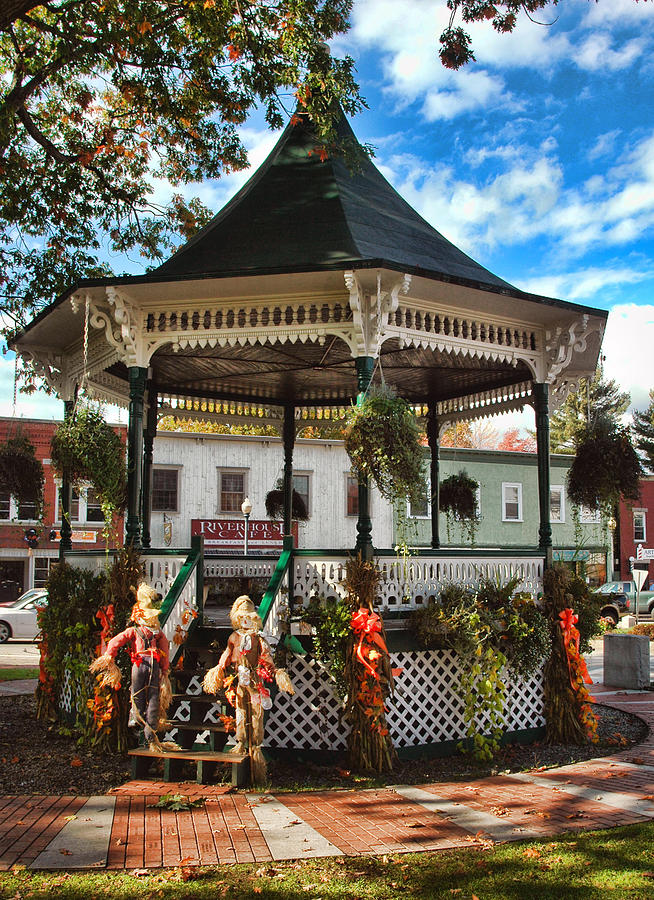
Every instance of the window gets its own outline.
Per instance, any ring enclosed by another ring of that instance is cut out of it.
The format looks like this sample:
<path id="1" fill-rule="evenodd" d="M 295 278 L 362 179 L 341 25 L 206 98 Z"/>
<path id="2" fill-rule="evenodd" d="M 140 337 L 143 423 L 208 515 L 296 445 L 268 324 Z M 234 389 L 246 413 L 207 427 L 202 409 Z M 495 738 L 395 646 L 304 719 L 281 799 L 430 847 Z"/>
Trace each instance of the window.
<path id="1" fill-rule="evenodd" d="M 642 510 L 633 510 L 634 542 L 644 542 L 646 539 L 646 511 Z"/>
<path id="2" fill-rule="evenodd" d="M 9 520 L 11 516 L 10 513 L 11 501 L 11 497 L 8 492 L 0 493 L 0 520 Z"/>
<path id="3" fill-rule="evenodd" d="M 152 490 L 152 511 L 178 512 L 178 470 L 174 469 L 154 468 L 152 473 L 153 477 Z"/>
<path id="4" fill-rule="evenodd" d="M 35 557 L 34 568 L 34 587 L 44 587 L 48 578 L 51 566 L 57 562 L 57 558 L 41 557 Z"/>
<path id="5" fill-rule="evenodd" d="M 73 488 L 71 494 L 71 500 L 69 513 L 71 522 L 81 522 L 80 509 L 80 496 L 78 491 Z M 62 521 L 61 488 L 58 484 L 57 489 L 58 517 L 57 518 L 58 523 Z"/>
<path id="6" fill-rule="evenodd" d="M 556 485 L 552 485 L 550 491 L 550 523 L 561 523 L 565 522 L 564 491 L 563 486 Z"/>
<path id="7" fill-rule="evenodd" d="M 509 521 L 522 522 L 522 483 L 502 483 L 502 521 Z"/>
<path id="8" fill-rule="evenodd" d="M 430 480 L 428 477 L 423 483 L 421 493 L 419 499 L 409 502 L 409 516 L 415 518 L 429 518 L 431 515 L 431 485 Z"/>
<path id="9" fill-rule="evenodd" d="M 359 500 L 358 491 L 359 483 L 357 478 L 348 474 L 346 477 L 346 516 L 358 516 L 359 512 Z"/>
<path id="10" fill-rule="evenodd" d="M 585 506 L 581 506 L 580 511 L 580 522 L 584 524 L 596 524 L 601 523 L 601 514 L 600 510 L 592 510 Z"/>
<path id="11" fill-rule="evenodd" d="M 308 515 L 310 515 L 310 474 L 297 474 L 293 473 L 293 489 L 303 500 Z"/>
<path id="12" fill-rule="evenodd" d="M 219 489 L 220 503 L 219 508 L 221 512 L 226 512 L 241 513 L 241 505 L 245 498 L 245 479 L 246 473 L 243 471 L 219 471 Z"/>
<path id="13" fill-rule="evenodd" d="M 98 496 L 95 490 L 89 487 L 86 492 L 86 521 L 92 523 L 96 522 L 100 523 L 104 523 L 104 517 Z"/>
<path id="14" fill-rule="evenodd" d="M 29 521 L 38 519 L 38 512 L 37 503 L 34 501 L 27 501 L 22 503 L 17 504 L 17 519 L 23 521 Z"/>

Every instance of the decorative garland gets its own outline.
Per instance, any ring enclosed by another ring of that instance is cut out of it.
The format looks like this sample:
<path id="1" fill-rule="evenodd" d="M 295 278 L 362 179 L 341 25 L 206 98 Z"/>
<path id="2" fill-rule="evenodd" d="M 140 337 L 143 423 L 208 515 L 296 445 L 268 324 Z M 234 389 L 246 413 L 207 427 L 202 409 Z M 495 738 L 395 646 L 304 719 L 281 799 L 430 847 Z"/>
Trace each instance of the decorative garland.
<path id="1" fill-rule="evenodd" d="M 348 751 L 351 767 L 362 771 L 379 773 L 392 770 L 397 757 L 390 736 L 385 717 L 385 700 L 392 693 L 393 679 L 382 619 L 373 611 L 374 599 L 381 575 L 374 562 L 364 561 L 360 556 L 348 561 L 345 583 L 352 612 L 350 623 L 351 633 L 346 651 L 345 678 L 348 690 L 344 717 L 351 727 L 348 736 Z"/>
<path id="2" fill-rule="evenodd" d="M 552 742 L 583 745 L 597 740 L 597 718 L 592 708 L 592 699 L 584 683 L 590 681 L 581 653 L 585 652 L 584 637 L 577 626 L 584 620 L 572 610 L 570 601 L 583 590 L 588 591 L 587 586 L 567 567 L 558 565 L 547 570 L 544 577 L 545 603 L 549 616 L 552 635 L 552 653 L 545 669 L 545 710 L 548 740 Z M 586 624 L 586 635 L 591 630 Z M 596 623 L 595 632 L 599 630 Z"/>

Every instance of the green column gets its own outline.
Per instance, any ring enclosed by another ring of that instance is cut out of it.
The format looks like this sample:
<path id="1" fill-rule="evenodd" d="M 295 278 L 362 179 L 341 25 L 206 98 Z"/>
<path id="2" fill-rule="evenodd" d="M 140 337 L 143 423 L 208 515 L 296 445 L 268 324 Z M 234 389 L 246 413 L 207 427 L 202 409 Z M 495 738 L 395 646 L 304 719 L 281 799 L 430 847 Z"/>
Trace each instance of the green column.
<path id="1" fill-rule="evenodd" d="M 549 386 L 545 383 L 533 383 L 533 392 L 536 426 L 538 474 L 539 508 L 540 515 L 539 538 L 539 549 L 545 552 L 548 556 L 548 564 L 551 560 L 552 538 L 552 531 L 550 519 L 550 445 L 549 422 Z"/>
<path id="2" fill-rule="evenodd" d="M 148 409 L 144 439 L 142 502 L 142 548 L 151 548 L 151 535 L 150 531 L 151 521 L 152 483 L 153 450 L 157 427 L 157 409 L 158 397 L 156 389 L 151 384 L 148 389 Z"/>
<path id="3" fill-rule="evenodd" d="M 363 559 L 368 560 L 373 558 L 373 548 L 371 535 L 372 529 L 372 521 L 370 515 L 370 496 L 368 478 L 359 478 L 358 491 L 359 510 L 357 524 L 357 536 L 355 548 L 355 553 L 360 553 Z M 358 388 L 357 403 L 361 404 L 372 378 L 374 367 L 374 359 L 370 357 L 357 357 L 355 361 Z"/>
<path id="4" fill-rule="evenodd" d="M 439 438 L 440 424 L 435 409 L 435 405 L 430 404 L 427 419 L 427 437 L 430 450 L 431 512 L 431 547 L 435 549 L 440 548 L 439 523 L 439 481 L 440 477 Z"/>
<path id="5" fill-rule="evenodd" d="M 128 495 L 126 535 L 126 544 L 139 548 L 141 539 L 141 500 L 143 457 L 143 417 L 144 399 L 147 376 L 147 369 L 142 367 L 134 366 L 128 369 L 130 399 L 129 404 L 128 443 L 127 451 L 128 477 L 127 491 Z"/>
<path id="6" fill-rule="evenodd" d="M 62 513 L 60 534 L 59 553 L 59 560 L 64 561 L 64 552 L 72 550 L 72 529 L 70 521 L 70 512 L 72 497 L 71 483 L 68 470 L 64 470 L 62 474 L 62 479 L 60 496 Z M 75 403 L 74 400 L 66 400 L 64 403 L 64 421 L 69 420 L 73 413 Z"/>
<path id="7" fill-rule="evenodd" d="M 292 521 L 293 468 L 293 454 L 295 439 L 295 406 L 287 403 L 284 408 L 283 433 L 284 464 L 283 477 L 284 512 L 284 536 L 291 535 Z"/>

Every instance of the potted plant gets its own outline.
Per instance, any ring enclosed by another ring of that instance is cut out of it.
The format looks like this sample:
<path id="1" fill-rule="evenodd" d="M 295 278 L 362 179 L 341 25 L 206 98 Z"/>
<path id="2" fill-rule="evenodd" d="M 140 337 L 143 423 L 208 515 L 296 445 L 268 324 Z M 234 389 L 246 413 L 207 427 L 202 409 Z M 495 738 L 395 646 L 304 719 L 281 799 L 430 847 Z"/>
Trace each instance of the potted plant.
<path id="1" fill-rule="evenodd" d="M 455 522 L 459 522 L 466 533 L 471 543 L 474 543 L 476 532 L 480 519 L 477 498 L 479 483 L 468 475 L 464 469 L 441 481 L 439 493 L 439 509 L 446 514 L 448 541 L 450 541 L 451 529 Z"/>
<path id="2" fill-rule="evenodd" d="M 19 505 L 30 503 L 34 503 L 36 507 L 36 519 L 40 516 L 43 503 L 44 471 L 41 462 L 36 458 L 35 449 L 28 437 L 19 429 L 14 437 L 10 437 L 0 445 L 0 491 L 13 495 Z"/>
<path id="3" fill-rule="evenodd" d="M 423 483 L 424 451 L 416 418 L 408 402 L 398 396 L 387 386 L 371 387 L 363 399 L 348 411 L 345 438 L 345 448 L 351 460 L 353 469 L 360 477 L 369 477 L 374 481 L 383 497 L 391 501 L 406 497 L 416 503 L 420 498 Z"/>
<path id="4" fill-rule="evenodd" d="M 104 419 L 99 409 L 81 406 L 77 408 L 72 416 L 65 420 L 57 429 L 51 441 L 51 455 L 53 468 L 61 476 L 67 474 L 72 484 L 80 488 L 90 483 L 97 491 L 105 521 L 109 525 L 115 515 L 125 509 L 127 498 L 127 481 L 124 448 L 120 437 Z"/>
<path id="5" fill-rule="evenodd" d="M 631 441 L 628 429 L 605 416 L 600 416 L 580 429 L 575 439 L 576 449 L 575 458 L 567 475 L 568 497 L 576 507 L 586 507 L 591 510 L 600 510 L 608 518 L 621 497 L 637 500 L 640 492 L 639 481 L 643 473 L 640 461 Z"/>
<path id="6" fill-rule="evenodd" d="M 276 488 L 268 492 L 265 499 L 265 506 L 267 515 L 270 519 L 279 520 L 284 518 L 284 493 L 280 479 L 277 483 Z M 307 521 L 309 517 L 304 500 L 298 492 L 294 490 L 292 492 L 292 519 L 303 522 Z"/>

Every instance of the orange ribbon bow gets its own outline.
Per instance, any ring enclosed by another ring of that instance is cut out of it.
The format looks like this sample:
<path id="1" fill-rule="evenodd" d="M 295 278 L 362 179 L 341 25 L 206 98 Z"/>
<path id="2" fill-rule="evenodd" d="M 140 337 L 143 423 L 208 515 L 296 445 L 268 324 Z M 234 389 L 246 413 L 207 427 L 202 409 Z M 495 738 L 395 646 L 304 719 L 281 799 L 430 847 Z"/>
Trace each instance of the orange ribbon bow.
<path id="1" fill-rule="evenodd" d="M 571 661 L 575 660 L 579 674 L 586 684 L 592 684 L 592 679 L 589 675 L 585 661 L 580 654 L 580 635 L 578 629 L 575 627 L 578 621 L 578 615 L 570 608 L 566 608 L 559 613 L 560 625 L 563 632 L 563 636 L 570 676 L 571 684 L 574 690 L 578 690 L 578 685 L 577 681 L 573 676 Z"/>
<path id="2" fill-rule="evenodd" d="M 387 655 L 387 648 L 381 636 L 382 626 L 380 617 L 375 613 L 370 611 L 362 606 L 357 613 L 353 614 L 350 625 L 355 635 L 361 635 L 356 652 L 357 658 L 368 672 L 379 681 L 379 675 L 376 668 L 372 666 L 364 654 L 364 641 L 376 645 Z"/>

